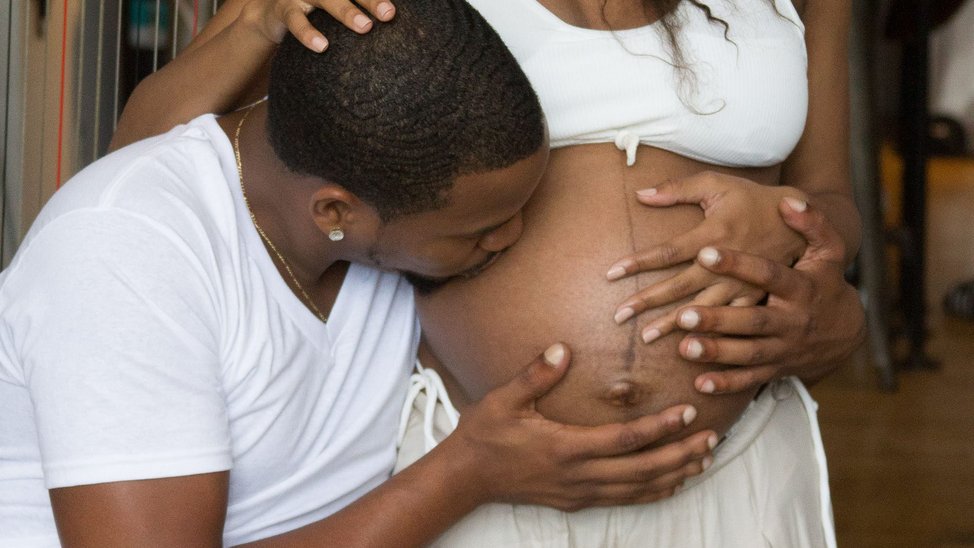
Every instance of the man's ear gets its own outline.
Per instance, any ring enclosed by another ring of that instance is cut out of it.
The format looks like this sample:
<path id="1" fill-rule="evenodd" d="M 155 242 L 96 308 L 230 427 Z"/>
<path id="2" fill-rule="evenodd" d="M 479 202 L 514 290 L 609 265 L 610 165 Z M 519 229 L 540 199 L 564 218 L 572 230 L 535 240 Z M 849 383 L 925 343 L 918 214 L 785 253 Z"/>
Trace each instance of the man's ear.
<path id="1" fill-rule="evenodd" d="M 314 220 L 319 229 L 326 234 L 337 228 L 345 231 L 354 230 L 356 226 L 364 224 L 371 226 L 378 220 L 377 215 L 371 207 L 349 191 L 340 186 L 326 183 L 313 193 L 310 206 Z"/>

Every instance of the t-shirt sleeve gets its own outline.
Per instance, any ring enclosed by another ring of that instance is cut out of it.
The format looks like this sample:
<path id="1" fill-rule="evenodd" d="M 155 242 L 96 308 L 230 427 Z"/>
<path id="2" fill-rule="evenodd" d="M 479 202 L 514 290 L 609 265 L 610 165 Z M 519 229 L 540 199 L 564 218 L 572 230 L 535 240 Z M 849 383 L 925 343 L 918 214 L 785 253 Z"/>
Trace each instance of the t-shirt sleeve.
<path id="1" fill-rule="evenodd" d="M 73 211 L 53 221 L 31 238 L 9 271 L 0 298 L 5 300 L 4 328 L 10 330 L 32 403 L 47 488 L 97 483 L 178 476 L 227 470 L 232 466 L 228 420 L 221 380 L 218 319 L 219 301 L 211 250 L 195 226 L 178 232 L 132 213 L 105 209 Z"/>

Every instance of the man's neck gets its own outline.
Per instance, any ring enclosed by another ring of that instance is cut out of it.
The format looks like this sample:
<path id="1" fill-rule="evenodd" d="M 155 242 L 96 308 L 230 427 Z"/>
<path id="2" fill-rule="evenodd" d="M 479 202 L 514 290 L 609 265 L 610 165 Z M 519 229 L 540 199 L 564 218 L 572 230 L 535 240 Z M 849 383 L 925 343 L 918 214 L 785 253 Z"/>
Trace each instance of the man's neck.
<path id="1" fill-rule="evenodd" d="M 315 297 L 324 294 L 324 300 L 328 302 L 327 294 L 337 293 L 333 276 L 327 272 L 340 259 L 334 256 L 326 242 L 326 238 L 313 221 L 310 202 L 314 187 L 310 179 L 290 172 L 279 159 L 270 145 L 266 130 L 267 103 L 262 102 L 249 109 L 220 117 L 219 122 L 239 155 L 241 167 L 241 186 L 257 226 L 273 244 L 274 250 L 265 242 L 269 253 L 289 285 L 293 285 L 281 261 L 283 257 L 303 289 Z M 239 127 L 239 140 L 235 139 Z"/>

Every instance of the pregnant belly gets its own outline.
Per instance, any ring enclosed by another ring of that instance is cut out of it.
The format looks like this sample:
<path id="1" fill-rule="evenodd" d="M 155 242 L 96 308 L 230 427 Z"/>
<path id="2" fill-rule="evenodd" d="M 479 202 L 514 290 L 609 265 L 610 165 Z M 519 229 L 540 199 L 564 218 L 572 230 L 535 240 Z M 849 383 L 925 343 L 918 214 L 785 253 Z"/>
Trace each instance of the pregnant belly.
<path id="1" fill-rule="evenodd" d="M 700 411 L 693 430 L 711 428 L 723 433 L 741 413 L 755 393 L 717 396 L 700 395 L 693 388 L 694 377 L 716 367 L 688 362 L 680 357 L 676 348 L 683 333 L 672 334 L 647 345 L 640 340 L 640 327 L 672 307 L 654 310 L 620 326 L 612 318 L 622 300 L 654 282 L 670 276 L 687 265 L 615 282 L 606 281 L 607 268 L 621 257 L 662 242 L 697 225 L 703 217 L 696 205 L 654 209 L 636 203 L 634 191 L 711 167 L 654 149 L 641 150 L 637 165 L 627 169 L 617 150 L 610 145 L 593 145 L 555 151 L 544 180 L 524 212 L 525 229 L 521 240 L 478 277 L 451 283 L 431 295 L 417 299 L 425 338 L 435 364 L 460 402 L 475 401 L 491 389 L 507 381 L 553 342 L 566 342 L 574 355 L 566 377 L 538 402 L 538 410 L 551 419 L 574 424 L 592 425 L 631 419 L 681 403 L 692 403 Z M 733 172 L 771 184 L 776 169 Z"/>

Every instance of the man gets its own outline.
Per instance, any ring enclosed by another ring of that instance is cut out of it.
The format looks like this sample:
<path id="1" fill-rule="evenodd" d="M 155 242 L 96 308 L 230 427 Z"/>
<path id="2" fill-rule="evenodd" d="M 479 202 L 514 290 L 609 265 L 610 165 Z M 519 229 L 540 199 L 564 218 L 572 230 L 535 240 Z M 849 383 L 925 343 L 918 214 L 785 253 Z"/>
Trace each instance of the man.
<path id="1" fill-rule="evenodd" d="M 569 355 L 556 344 L 519 376 L 466 413 L 459 429 L 430 454 L 390 480 L 398 415 L 418 339 L 410 288 L 397 276 L 353 263 L 403 271 L 418 283 L 436 284 L 454 276 L 474 276 L 520 236 L 520 211 L 542 173 L 548 151 L 540 108 L 523 74 L 490 27 L 462 1 L 427 0 L 400 7 L 396 21 L 359 40 L 346 39 L 319 57 L 293 42 L 283 46 L 274 65 L 269 101 L 217 120 L 210 115 L 106 157 L 80 173 L 46 205 L 0 282 L 0 545 L 156 546 L 422 544 L 480 504 L 490 501 L 545 502 L 565 507 L 659 498 L 696 471 L 708 451 L 706 431 L 664 451 L 641 449 L 691 422 L 695 411 L 683 405 L 625 424 L 583 429 L 549 422 L 532 410 L 534 402 L 564 374 Z"/>

